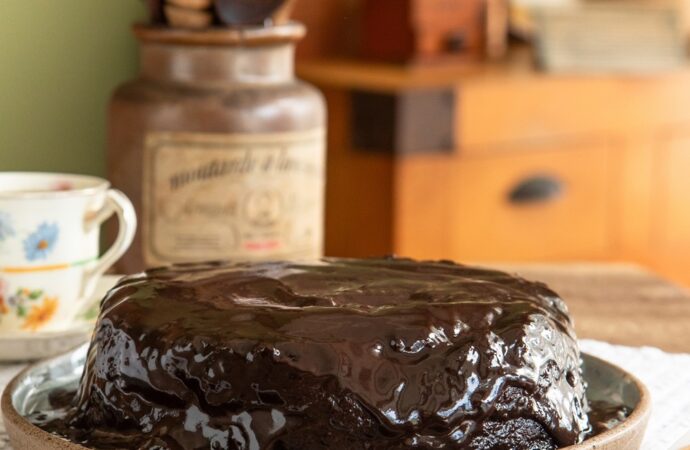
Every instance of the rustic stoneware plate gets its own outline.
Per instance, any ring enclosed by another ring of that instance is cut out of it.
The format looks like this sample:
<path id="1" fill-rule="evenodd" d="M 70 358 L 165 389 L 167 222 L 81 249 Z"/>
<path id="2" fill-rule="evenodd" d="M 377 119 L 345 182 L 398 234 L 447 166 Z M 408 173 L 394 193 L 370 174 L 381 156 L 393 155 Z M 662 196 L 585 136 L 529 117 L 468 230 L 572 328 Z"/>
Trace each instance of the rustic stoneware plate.
<path id="1" fill-rule="evenodd" d="M 99 280 L 94 294 L 85 306 L 83 312 L 73 319 L 70 323 L 66 324 L 64 330 L 32 333 L 23 333 L 8 335 L 0 335 L 0 362 L 10 362 L 33 361 L 50 357 L 63 353 L 85 342 L 90 338 L 98 313 L 99 305 L 102 298 L 117 282 L 122 277 L 118 275 L 106 275 Z"/>
<path id="2" fill-rule="evenodd" d="M 86 447 L 72 443 L 48 433 L 28 422 L 25 417 L 33 412 L 50 410 L 48 395 L 57 389 L 76 390 L 82 372 L 87 351 L 87 344 L 70 353 L 39 363 L 25 370 L 13 380 L 3 394 L 1 405 L 7 431 L 14 450 L 86 450 Z M 607 399 L 625 404 L 633 411 L 629 418 L 615 428 L 589 439 L 581 444 L 569 447 L 568 450 L 636 450 L 640 447 L 650 412 L 650 400 L 648 391 L 635 377 L 612 365 L 589 355 L 583 355 L 584 363 L 584 376 L 588 383 L 588 396 L 593 400 Z"/>

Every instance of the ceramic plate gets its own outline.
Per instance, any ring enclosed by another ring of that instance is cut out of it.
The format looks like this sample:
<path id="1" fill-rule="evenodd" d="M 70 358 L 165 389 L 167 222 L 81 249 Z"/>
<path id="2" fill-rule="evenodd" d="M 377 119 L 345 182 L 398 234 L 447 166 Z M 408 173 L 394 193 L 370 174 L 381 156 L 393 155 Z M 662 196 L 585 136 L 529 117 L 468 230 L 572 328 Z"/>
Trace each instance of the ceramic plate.
<path id="1" fill-rule="evenodd" d="M 33 333 L 26 333 L 10 335 L 0 335 L 0 362 L 11 362 L 30 361 L 42 359 L 63 353 L 87 341 L 90 337 L 98 312 L 100 301 L 108 290 L 112 288 L 121 277 L 116 275 L 107 275 L 100 280 L 97 286 L 96 291 L 84 309 L 84 313 L 80 315 L 67 325 L 65 330 Z"/>
<path id="2" fill-rule="evenodd" d="M 82 373 L 88 347 L 84 345 L 78 349 L 62 356 L 34 365 L 17 376 L 3 393 L 1 405 L 7 431 L 14 450 L 86 450 L 83 446 L 77 445 L 48 433 L 28 422 L 24 417 L 36 411 L 46 411 L 50 409 L 48 399 L 51 393 L 57 390 L 76 390 Z M 609 400 L 617 403 L 621 402 L 632 410 L 631 415 L 622 423 L 610 430 L 589 439 L 581 444 L 569 447 L 568 450 L 636 450 L 640 447 L 650 412 L 650 399 L 646 388 L 634 377 L 621 369 L 594 357 L 583 355 L 584 363 L 584 377 L 588 384 L 588 397 L 594 400 Z"/>

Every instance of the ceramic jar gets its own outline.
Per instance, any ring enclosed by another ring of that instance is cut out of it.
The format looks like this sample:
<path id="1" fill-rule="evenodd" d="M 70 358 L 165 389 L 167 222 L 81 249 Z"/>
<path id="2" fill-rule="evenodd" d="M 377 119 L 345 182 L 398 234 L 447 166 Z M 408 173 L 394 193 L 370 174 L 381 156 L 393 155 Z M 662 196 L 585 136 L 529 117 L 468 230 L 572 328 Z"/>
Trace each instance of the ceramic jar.
<path id="1" fill-rule="evenodd" d="M 303 25 L 288 23 L 271 27 L 191 31 L 151 26 L 136 26 L 135 31 L 141 46 L 141 73 L 136 79 L 119 87 L 112 98 L 109 111 L 108 173 L 113 186 L 125 192 L 134 203 L 140 218 L 141 227 L 132 248 L 121 261 L 118 270 L 127 273 L 162 264 L 220 259 L 241 260 L 314 258 L 322 255 L 325 170 L 325 105 L 321 94 L 313 87 L 297 79 L 294 73 L 294 47 L 305 32 Z"/>

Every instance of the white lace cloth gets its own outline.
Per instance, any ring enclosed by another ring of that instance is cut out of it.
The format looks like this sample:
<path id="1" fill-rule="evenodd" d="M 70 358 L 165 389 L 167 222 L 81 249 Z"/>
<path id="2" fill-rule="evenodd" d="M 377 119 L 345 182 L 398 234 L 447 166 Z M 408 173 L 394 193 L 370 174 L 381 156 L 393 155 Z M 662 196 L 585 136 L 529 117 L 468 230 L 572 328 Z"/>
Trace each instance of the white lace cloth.
<path id="1" fill-rule="evenodd" d="M 634 374 L 646 384 L 652 394 L 653 412 L 642 448 L 642 450 L 677 450 L 690 445 L 690 354 L 669 354 L 654 348 L 636 348 L 611 345 L 603 342 L 583 340 L 580 345 L 583 351 L 611 362 Z M 20 371 L 24 365 L 0 366 L 0 388 L 4 388 L 14 375 Z M 0 450 L 12 450 L 3 426 L 0 422 Z"/>

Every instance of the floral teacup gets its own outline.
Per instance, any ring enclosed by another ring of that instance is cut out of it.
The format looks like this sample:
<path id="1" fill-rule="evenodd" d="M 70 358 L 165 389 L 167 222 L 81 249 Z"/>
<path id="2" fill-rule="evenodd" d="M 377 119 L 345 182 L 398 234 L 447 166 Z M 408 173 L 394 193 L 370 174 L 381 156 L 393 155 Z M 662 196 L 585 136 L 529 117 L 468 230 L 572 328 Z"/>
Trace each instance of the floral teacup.
<path id="1" fill-rule="evenodd" d="M 94 291 L 98 280 L 124 253 L 130 246 L 136 230 L 136 217 L 131 203 L 121 192 L 111 189 L 107 181 L 96 177 L 57 174 L 0 172 L 0 334 L 52 331 L 68 328 L 74 318 L 83 311 Z M 119 233 L 112 247 L 99 257 L 100 226 L 114 213 L 119 219 Z"/>

